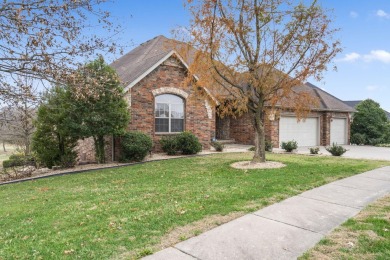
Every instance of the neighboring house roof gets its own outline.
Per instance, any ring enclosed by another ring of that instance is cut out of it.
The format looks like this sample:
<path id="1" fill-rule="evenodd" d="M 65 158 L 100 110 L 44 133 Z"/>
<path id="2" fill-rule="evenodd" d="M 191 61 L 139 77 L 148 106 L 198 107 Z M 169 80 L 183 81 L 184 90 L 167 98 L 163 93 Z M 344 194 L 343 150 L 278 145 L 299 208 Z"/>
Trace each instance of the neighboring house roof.
<path id="1" fill-rule="evenodd" d="M 363 100 L 358 100 L 356 101 L 343 101 L 344 103 L 353 108 L 357 108 L 355 107 Z"/>
<path id="2" fill-rule="evenodd" d="M 318 110 L 329 111 L 351 112 L 355 112 L 355 109 L 347 105 L 341 100 L 325 91 L 318 87 L 308 82 L 307 83 L 301 86 L 300 88 L 304 88 L 304 91 L 306 91 L 310 93 L 319 99 L 320 103 L 318 109 L 317 107 Z"/>
<path id="3" fill-rule="evenodd" d="M 364 100 L 355 100 L 353 101 L 343 101 L 343 102 L 351 107 L 356 108 L 356 107 L 359 103 L 363 101 Z M 388 119 L 390 120 L 390 112 L 389 112 L 385 110 L 384 111 Z"/>

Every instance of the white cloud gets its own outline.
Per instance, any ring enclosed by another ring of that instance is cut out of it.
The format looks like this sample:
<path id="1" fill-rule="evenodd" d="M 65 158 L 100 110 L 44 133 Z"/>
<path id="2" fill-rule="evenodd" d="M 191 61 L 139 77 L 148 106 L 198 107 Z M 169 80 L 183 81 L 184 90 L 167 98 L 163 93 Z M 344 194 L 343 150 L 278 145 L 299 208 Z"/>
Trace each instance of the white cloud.
<path id="1" fill-rule="evenodd" d="M 353 52 L 352 53 L 346 54 L 345 57 L 335 60 L 338 62 L 353 62 L 361 58 L 361 55 L 357 53 Z"/>
<path id="2" fill-rule="evenodd" d="M 375 90 L 379 89 L 379 87 L 375 85 L 368 85 L 366 88 L 367 91 L 375 91 Z"/>
<path id="3" fill-rule="evenodd" d="M 365 62 L 372 62 L 376 61 L 388 64 L 390 64 L 390 52 L 383 50 L 373 50 L 368 54 L 364 54 L 364 55 L 354 52 L 346 54 L 343 58 L 337 59 L 334 61 L 339 62 L 353 62 L 361 60 Z"/>
<path id="4" fill-rule="evenodd" d="M 350 15 L 351 18 L 356 18 L 360 15 L 356 12 L 354 11 L 351 11 L 349 15 Z"/>
<path id="5" fill-rule="evenodd" d="M 390 14 L 389 14 L 384 11 L 380 9 L 380 11 L 379 9 L 376 13 L 377 16 L 383 18 L 390 19 Z"/>
<path id="6" fill-rule="evenodd" d="M 385 63 L 390 63 L 390 52 L 388 52 L 384 50 L 373 50 L 369 53 L 371 54 L 364 55 L 364 61 L 368 62 L 375 61 L 379 61 Z"/>

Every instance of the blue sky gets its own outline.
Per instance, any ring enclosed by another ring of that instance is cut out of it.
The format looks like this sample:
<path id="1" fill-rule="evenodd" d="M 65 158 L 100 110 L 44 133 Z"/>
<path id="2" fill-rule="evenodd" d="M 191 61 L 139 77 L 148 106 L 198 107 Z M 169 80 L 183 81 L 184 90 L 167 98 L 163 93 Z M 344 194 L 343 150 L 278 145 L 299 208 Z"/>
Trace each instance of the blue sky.
<path id="1" fill-rule="evenodd" d="M 344 51 L 336 57 L 335 64 L 339 70 L 326 72 L 324 78 L 321 82 L 310 81 L 335 96 L 343 100 L 358 100 L 371 98 L 380 103 L 381 107 L 390 112 L 390 0 L 318 0 L 324 8 L 333 9 L 334 26 L 340 28 L 338 35 Z M 117 0 L 107 7 L 122 24 L 124 32 L 120 41 L 128 45 L 127 51 L 144 42 L 158 35 L 172 36 L 171 31 L 176 28 L 189 25 L 190 17 L 188 11 L 184 9 L 182 0 L 149 0 L 145 1 L 139 0 Z"/>

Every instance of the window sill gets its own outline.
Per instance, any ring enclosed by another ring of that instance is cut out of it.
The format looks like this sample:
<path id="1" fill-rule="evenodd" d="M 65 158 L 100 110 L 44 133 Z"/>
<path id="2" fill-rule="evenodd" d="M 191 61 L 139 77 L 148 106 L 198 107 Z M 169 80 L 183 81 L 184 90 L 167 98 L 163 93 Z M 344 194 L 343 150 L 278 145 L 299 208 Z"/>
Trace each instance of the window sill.
<path id="1" fill-rule="evenodd" d="M 155 132 L 155 135 L 177 135 L 183 132 Z"/>

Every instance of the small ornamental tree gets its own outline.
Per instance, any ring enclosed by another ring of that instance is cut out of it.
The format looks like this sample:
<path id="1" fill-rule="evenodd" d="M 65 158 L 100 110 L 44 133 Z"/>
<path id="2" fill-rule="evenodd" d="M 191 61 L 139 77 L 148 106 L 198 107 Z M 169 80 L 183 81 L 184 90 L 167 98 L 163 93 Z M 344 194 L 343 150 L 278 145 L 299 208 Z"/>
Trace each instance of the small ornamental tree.
<path id="1" fill-rule="evenodd" d="M 356 134 L 360 134 L 364 136 L 364 144 L 375 144 L 380 143 L 386 141 L 389 130 L 389 125 L 387 117 L 384 110 L 380 106 L 378 103 L 370 99 L 366 99 L 357 105 L 356 108 L 357 112 L 354 113 L 353 117 L 353 121 L 351 125 L 351 136 L 356 136 Z"/>
<path id="2" fill-rule="evenodd" d="M 73 103 L 77 112 L 78 118 L 73 127 L 75 131 L 79 132 L 81 137 L 93 137 L 96 154 L 96 159 L 98 163 L 105 163 L 105 136 L 110 135 L 119 135 L 124 133 L 129 121 L 129 117 L 128 106 L 126 102 L 123 98 L 123 90 L 120 84 L 119 78 L 115 70 L 105 63 L 104 59 L 100 56 L 94 61 L 86 65 L 77 72 L 71 79 L 69 84 L 71 92 Z"/>
<path id="3" fill-rule="evenodd" d="M 301 1 L 298 5 L 292 1 L 278 0 L 233 0 L 229 1 L 215 0 L 187 0 L 192 17 L 189 30 L 190 34 L 189 45 L 198 50 L 190 63 L 188 80 L 199 79 L 195 82 L 200 86 L 207 86 L 220 102 L 219 112 L 221 116 L 227 115 L 233 112 L 240 114 L 248 112 L 250 116 L 255 134 L 255 150 L 253 162 L 265 162 L 265 130 L 264 126 L 267 109 L 272 109 L 276 107 L 294 109 L 299 117 L 304 117 L 310 109 L 317 105 L 318 101 L 307 92 L 295 93 L 293 88 L 303 83 L 310 77 L 321 79 L 323 71 L 327 70 L 328 65 L 337 53 L 341 51 L 339 42 L 333 37 L 336 30 L 331 27 L 331 20 L 327 12 L 314 0 L 308 7 Z M 188 57 L 195 50 L 189 47 L 187 52 L 180 50 L 182 57 Z"/>
<path id="4" fill-rule="evenodd" d="M 73 149 L 75 148 L 77 144 L 78 136 L 73 133 L 70 127 L 74 120 L 73 116 L 76 114 L 69 100 L 69 92 L 65 89 L 61 87 L 55 87 L 44 96 L 42 104 L 38 107 L 37 118 L 35 122 L 36 130 L 33 135 L 32 142 L 33 151 L 41 165 L 51 168 L 56 165 L 67 167 L 75 165 L 76 154 Z"/>

